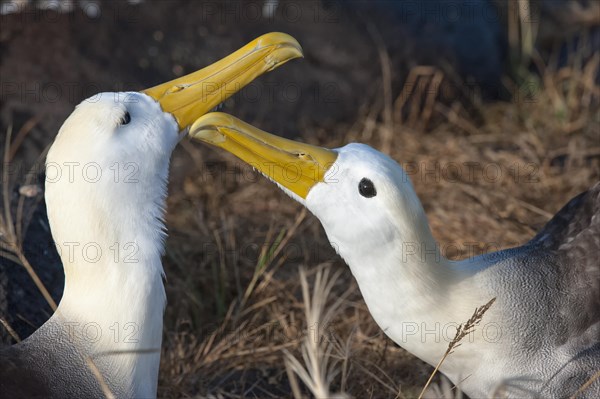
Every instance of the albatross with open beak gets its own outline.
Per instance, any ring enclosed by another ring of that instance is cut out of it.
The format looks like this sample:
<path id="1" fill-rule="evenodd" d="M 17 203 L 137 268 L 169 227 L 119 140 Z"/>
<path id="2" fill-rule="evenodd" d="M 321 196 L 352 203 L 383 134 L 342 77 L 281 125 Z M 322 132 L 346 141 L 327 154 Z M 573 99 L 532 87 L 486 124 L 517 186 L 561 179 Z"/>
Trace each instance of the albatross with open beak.
<path id="1" fill-rule="evenodd" d="M 475 308 L 496 299 L 476 331 L 443 362 L 440 370 L 472 398 L 507 397 L 563 398 L 569 396 L 600 398 L 600 183 L 572 200 L 526 245 L 460 261 L 450 261 L 442 256 L 431 233 L 424 211 L 408 177 L 399 164 L 387 156 L 365 145 L 351 144 L 332 150 L 296 142 L 272 135 L 223 113 L 209 113 L 191 125 L 190 136 L 227 150 L 263 173 L 289 195 L 307 207 L 321 222 L 330 241 L 350 267 L 372 316 L 385 333 L 398 344 L 431 365 L 436 365 L 444 354 L 453 335 L 446 332 L 470 318 Z"/>
<path id="2" fill-rule="evenodd" d="M 271 33 L 260 37 L 218 62 L 191 74 L 140 92 L 102 93 L 83 101 L 65 121 L 48 153 L 46 165 L 46 201 L 52 236 L 59 250 L 65 273 L 65 285 L 62 300 L 52 317 L 29 338 L 0 352 L 0 394 L 7 398 L 34 397 L 73 398 L 109 397 L 126 398 L 156 398 L 164 306 L 166 301 L 161 260 L 164 245 L 165 229 L 163 222 L 170 155 L 182 134 L 196 118 L 206 113 L 258 76 L 302 55 L 298 42 L 287 34 Z"/>

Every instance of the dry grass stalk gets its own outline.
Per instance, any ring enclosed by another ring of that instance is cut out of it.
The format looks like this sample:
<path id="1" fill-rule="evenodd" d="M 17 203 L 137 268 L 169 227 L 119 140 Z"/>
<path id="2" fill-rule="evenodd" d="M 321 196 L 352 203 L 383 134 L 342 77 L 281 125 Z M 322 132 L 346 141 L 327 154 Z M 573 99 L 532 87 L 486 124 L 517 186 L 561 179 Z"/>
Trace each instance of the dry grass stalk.
<path id="1" fill-rule="evenodd" d="M 532 9 L 529 0 L 518 0 L 518 14 L 520 25 L 521 39 L 520 43 L 521 55 L 524 60 L 529 60 L 534 49 L 535 39 L 537 31 L 537 24 L 534 23 L 536 19 L 532 19 L 531 12 Z"/>
<path id="2" fill-rule="evenodd" d="M 94 362 L 90 357 L 86 357 L 86 363 L 87 367 L 91 370 L 94 376 L 98 382 L 104 395 L 105 399 L 117 399 L 106 382 L 104 377 Z"/>
<path id="3" fill-rule="evenodd" d="M 473 332 L 475 327 L 480 323 L 484 315 L 496 300 L 496 298 L 492 298 L 489 302 L 475 309 L 474 313 L 468 321 L 458 326 L 455 336 L 448 346 L 448 348 L 436 366 L 422 390 L 418 398 L 421 399 L 429 386 L 433 378 L 447 357 L 457 348 L 461 345 L 459 342 L 472 332 Z"/>
<path id="4" fill-rule="evenodd" d="M 383 118 L 382 141 L 382 151 L 389 152 L 394 138 L 394 126 L 393 109 L 391 60 L 384 41 L 380 33 L 375 24 L 368 22 L 367 25 L 367 29 L 377 47 L 381 66 L 383 98 L 384 98 Z"/>
<path id="5" fill-rule="evenodd" d="M 452 384 L 446 377 L 442 376 L 439 384 L 433 383 L 430 385 L 430 389 L 424 394 L 424 399 L 462 399 L 463 395 L 462 391 Z"/>
<path id="6" fill-rule="evenodd" d="M 578 396 L 589 388 L 594 382 L 600 378 L 600 371 L 598 371 L 583 384 L 569 399 L 577 399 Z"/>
<path id="7" fill-rule="evenodd" d="M 326 309 L 329 296 L 340 274 L 339 270 L 330 278 L 329 273 L 329 266 L 317 270 L 311 296 L 306 271 L 302 266 L 300 270 L 300 278 L 302 289 L 305 315 L 308 329 L 301 348 L 302 356 L 302 362 L 288 351 L 284 351 L 286 369 L 291 382 L 293 393 L 296 398 L 302 397 L 294 374 L 298 376 L 309 389 L 316 398 L 343 398 L 348 396 L 343 392 L 336 394 L 330 394 L 330 386 L 335 377 L 340 374 L 341 370 L 338 366 L 339 360 L 335 359 L 333 353 L 335 346 L 326 330 L 330 322 L 342 303 L 343 297 L 338 298 Z"/>
<path id="8" fill-rule="evenodd" d="M 245 292 L 239 308 L 243 308 L 251 295 L 256 292 L 261 292 L 268 285 L 276 271 L 286 260 L 285 256 L 281 257 L 276 264 L 270 267 L 273 262 L 280 254 L 283 248 L 288 244 L 307 215 L 307 211 L 304 207 L 296 218 L 293 224 L 287 231 L 282 230 L 268 250 L 264 246 L 256 266 L 252 279 Z M 256 287 L 258 281 L 262 276 L 263 282 Z"/>
<path id="9" fill-rule="evenodd" d="M 7 331 L 11 336 L 17 343 L 21 342 L 21 340 L 17 333 L 14 330 L 9 324 L 7 321 L 2 318 L 0 318 L 0 323 Z"/>

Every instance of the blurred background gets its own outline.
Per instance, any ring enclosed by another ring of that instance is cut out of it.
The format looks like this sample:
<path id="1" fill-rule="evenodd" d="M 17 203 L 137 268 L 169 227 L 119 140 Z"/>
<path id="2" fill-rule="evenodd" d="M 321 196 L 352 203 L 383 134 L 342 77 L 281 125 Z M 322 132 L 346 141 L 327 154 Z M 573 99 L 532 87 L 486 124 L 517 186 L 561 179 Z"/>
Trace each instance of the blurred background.
<path id="1" fill-rule="evenodd" d="M 406 168 L 426 209 L 434 233 L 447 257 L 459 259 L 524 243 L 571 198 L 600 180 L 600 2 L 593 0 L 504 0 L 344 1 L 339 0 L 265 1 L 50 1 L 0 1 L 0 151 L 3 157 L 0 230 L 0 340 L 7 345 L 26 337 L 52 314 L 23 264 L 31 265 L 57 302 L 64 282 L 61 264 L 52 243 L 44 203 L 43 157 L 64 120 L 80 101 L 98 92 L 140 90 L 188 73 L 217 60 L 265 32 L 288 32 L 302 44 L 305 56 L 261 77 L 223 104 L 223 110 L 272 133 L 330 147 L 361 141 L 389 154 Z M 295 373 L 289 356 L 299 355 L 308 333 L 299 267 L 304 267 L 310 284 L 318 273 L 327 273 L 333 285 L 325 304 L 333 313 L 317 331 L 331 367 L 330 390 L 354 397 L 414 397 L 420 392 L 432 369 L 388 340 L 370 317 L 351 273 L 329 245 L 317 220 L 273 186 L 227 154 L 186 140 L 175 151 L 172 162 L 167 221 L 169 236 L 164 262 L 168 300 L 159 391 L 160 397 L 275 397 L 311 394 Z"/>

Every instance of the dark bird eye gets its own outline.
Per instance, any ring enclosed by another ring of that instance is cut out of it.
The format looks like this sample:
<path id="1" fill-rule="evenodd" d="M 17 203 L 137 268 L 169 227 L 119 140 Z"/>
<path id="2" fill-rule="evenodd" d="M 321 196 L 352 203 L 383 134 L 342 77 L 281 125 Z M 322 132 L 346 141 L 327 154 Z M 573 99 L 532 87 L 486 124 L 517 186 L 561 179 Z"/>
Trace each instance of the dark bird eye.
<path id="1" fill-rule="evenodd" d="M 130 123 L 131 119 L 130 113 L 126 111 L 122 118 L 120 122 L 121 125 L 126 125 Z"/>
<path id="2" fill-rule="evenodd" d="M 363 178 L 359 183 L 358 187 L 359 191 L 359 192 L 363 197 L 370 198 L 374 197 L 377 193 L 373 183 L 372 181 L 366 178 Z"/>

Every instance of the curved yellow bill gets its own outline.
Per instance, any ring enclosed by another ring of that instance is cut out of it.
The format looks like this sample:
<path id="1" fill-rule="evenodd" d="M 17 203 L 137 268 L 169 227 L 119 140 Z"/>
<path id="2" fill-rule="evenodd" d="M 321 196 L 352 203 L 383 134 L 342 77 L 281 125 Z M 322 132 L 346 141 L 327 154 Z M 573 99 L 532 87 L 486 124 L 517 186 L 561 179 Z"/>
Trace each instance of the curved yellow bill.
<path id="1" fill-rule="evenodd" d="M 298 42 L 292 36 L 282 33 L 270 33 L 259 37 L 233 53 L 211 65 L 190 74 L 142 91 L 159 102 L 163 110 L 172 114 L 176 118 L 180 131 L 191 125 L 200 116 L 208 112 L 234 94 L 257 77 L 264 73 L 272 70 L 292 59 L 302 57 L 302 50 Z"/>
<path id="2" fill-rule="evenodd" d="M 189 134 L 192 138 L 220 147 L 228 151 L 258 170 L 268 177 L 302 198 L 306 199 L 309 191 L 316 184 L 324 181 L 325 174 L 337 158 L 337 152 L 328 149 L 290 140 L 270 134 L 225 113 L 213 112 L 202 116 L 192 124 Z"/>

